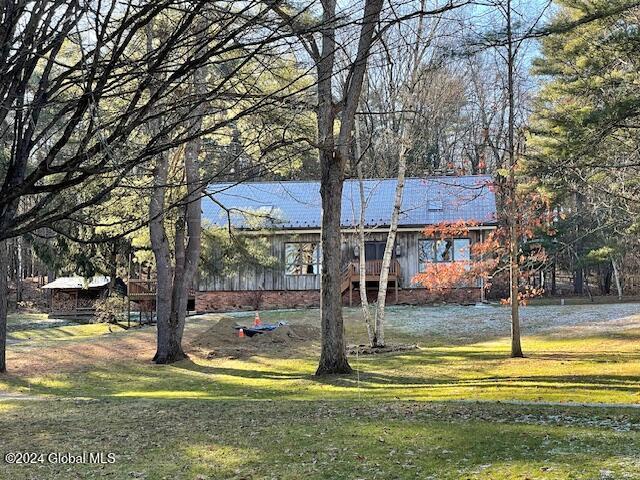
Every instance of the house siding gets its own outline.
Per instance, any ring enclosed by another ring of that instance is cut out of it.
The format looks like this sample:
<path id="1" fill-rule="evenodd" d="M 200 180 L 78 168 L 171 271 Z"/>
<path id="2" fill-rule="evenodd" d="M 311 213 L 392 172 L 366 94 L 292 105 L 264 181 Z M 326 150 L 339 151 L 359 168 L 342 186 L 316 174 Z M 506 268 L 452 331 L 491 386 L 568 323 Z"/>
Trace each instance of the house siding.
<path id="1" fill-rule="evenodd" d="M 280 264 L 277 268 L 242 268 L 228 276 L 215 276 L 199 279 L 199 292 L 252 292 L 259 291 L 268 292 L 289 291 L 293 292 L 310 291 L 319 291 L 321 275 L 286 275 L 284 269 L 285 243 L 292 242 L 320 242 L 320 233 L 304 233 L 302 234 L 275 234 L 269 237 L 271 246 L 271 255 L 279 260 Z M 413 284 L 412 279 L 419 271 L 418 244 L 419 239 L 424 238 L 420 231 L 401 231 L 397 232 L 396 245 L 400 247 L 400 254 L 397 258 L 400 265 L 401 273 L 400 288 L 405 289 L 423 288 Z M 358 237 L 356 233 L 343 233 L 342 254 L 344 262 L 358 261 L 354 254 L 354 249 L 358 243 Z M 366 236 L 366 241 L 385 241 L 387 237 L 387 232 L 369 232 Z M 472 243 L 479 241 L 479 231 L 471 231 L 468 236 Z"/>

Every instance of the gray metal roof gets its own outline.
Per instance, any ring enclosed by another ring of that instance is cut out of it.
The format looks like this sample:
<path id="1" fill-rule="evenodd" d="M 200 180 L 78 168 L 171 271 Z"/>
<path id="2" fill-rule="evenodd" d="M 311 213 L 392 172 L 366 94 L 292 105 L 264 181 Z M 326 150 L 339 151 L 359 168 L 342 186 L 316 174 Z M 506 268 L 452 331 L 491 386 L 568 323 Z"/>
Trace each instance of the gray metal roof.
<path id="1" fill-rule="evenodd" d="M 203 199 L 203 219 L 205 223 L 223 226 L 227 225 L 230 218 L 234 227 L 249 229 L 267 228 L 280 229 L 320 229 L 321 214 L 320 183 L 313 181 L 282 181 L 276 182 L 215 183 L 208 186 L 208 196 Z M 399 226 L 421 226 L 443 222 L 472 221 L 481 224 L 496 224 L 496 205 L 491 176 L 478 175 L 474 176 L 447 176 L 406 179 Z M 366 226 L 389 226 L 395 195 L 397 179 L 365 179 L 366 211 Z M 357 225 L 360 213 L 360 201 L 359 184 L 358 180 L 346 180 L 343 189 L 341 222 L 343 227 L 353 227 Z"/>
<path id="2" fill-rule="evenodd" d="M 98 288 L 108 285 L 110 281 L 110 277 L 106 276 L 95 276 L 89 280 L 79 276 L 74 276 L 72 277 L 61 277 L 43 286 L 42 289 L 75 289 Z"/>

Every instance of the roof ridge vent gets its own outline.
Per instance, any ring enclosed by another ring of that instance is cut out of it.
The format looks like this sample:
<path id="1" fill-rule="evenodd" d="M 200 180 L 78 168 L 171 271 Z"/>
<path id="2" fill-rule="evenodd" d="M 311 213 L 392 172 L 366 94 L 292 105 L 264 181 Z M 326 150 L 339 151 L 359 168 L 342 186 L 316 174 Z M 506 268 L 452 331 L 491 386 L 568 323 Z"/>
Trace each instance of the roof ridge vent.
<path id="1" fill-rule="evenodd" d="M 443 209 L 443 200 L 441 199 L 429 199 L 427 202 L 427 210 L 430 211 L 442 211 Z"/>

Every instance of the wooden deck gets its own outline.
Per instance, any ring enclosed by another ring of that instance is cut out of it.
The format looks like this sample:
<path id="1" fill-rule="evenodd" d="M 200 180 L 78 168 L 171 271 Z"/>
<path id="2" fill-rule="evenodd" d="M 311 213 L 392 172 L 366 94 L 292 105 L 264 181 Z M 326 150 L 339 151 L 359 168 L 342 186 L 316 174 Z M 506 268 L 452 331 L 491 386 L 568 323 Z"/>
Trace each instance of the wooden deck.
<path id="1" fill-rule="evenodd" d="M 130 279 L 128 285 L 128 295 L 129 301 L 144 305 L 149 305 L 152 309 L 155 304 L 155 301 L 157 289 L 157 281 L 154 279 L 149 280 L 145 279 Z M 189 291 L 188 300 L 191 301 L 195 301 L 196 291 L 192 287 Z"/>
<path id="2" fill-rule="evenodd" d="M 353 302 L 353 293 L 356 284 L 358 289 L 360 288 L 360 269 L 359 262 L 350 262 L 342 273 L 341 288 L 341 292 L 349 291 L 349 305 L 352 306 Z M 370 260 L 365 262 L 365 282 L 375 282 L 376 287 L 367 287 L 365 284 L 365 288 L 378 288 L 379 280 L 382 269 L 382 260 Z M 392 282 L 395 290 L 395 300 L 398 301 L 398 295 L 399 279 L 401 278 L 400 263 L 394 258 L 389 266 L 388 281 L 390 285 Z"/>

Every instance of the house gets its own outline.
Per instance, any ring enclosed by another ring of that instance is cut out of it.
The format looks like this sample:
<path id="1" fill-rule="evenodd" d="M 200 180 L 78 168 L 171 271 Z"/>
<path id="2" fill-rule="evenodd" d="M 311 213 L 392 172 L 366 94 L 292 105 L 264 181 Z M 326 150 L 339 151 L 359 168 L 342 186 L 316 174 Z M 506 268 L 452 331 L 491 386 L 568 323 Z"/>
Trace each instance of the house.
<path id="1" fill-rule="evenodd" d="M 110 281 L 110 277 L 106 276 L 95 276 L 90 279 L 86 279 L 79 276 L 72 276 L 70 277 L 60 277 L 52 282 L 45 284 L 42 288 L 51 292 L 50 309 L 49 317 L 71 316 L 75 317 L 92 316 L 95 312 L 95 307 L 96 301 L 106 298 L 108 295 Z M 121 279 L 117 278 L 115 287 L 123 296 L 126 291 L 126 287 L 124 283 Z"/>
<path id="2" fill-rule="evenodd" d="M 196 310 L 203 311 L 249 308 L 284 308 L 318 306 L 320 297 L 321 250 L 320 245 L 321 211 L 320 183 L 315 181 L 279 181 L 281 182 L 221 183 L 211 184 L 203 203 L 203 221 L 205 225 L 232 226 L 240 230 L 267 236 L 272 255 L 281 262 L 278 268 L 246 267 L 227 275 L 200 279 L 196 300 Z M 406 179 L 392 266 L 390 270 L 388 296 L 390 302 L 415 304 L 431 302 L 434 298 L 430 292 L 411 281 L 427 262 L 444 262 L 469 260 L 471 245 L 496 226 L 496 203 L 490 176 L 443 176 Z M 342 227 L 343 299 L 347 305 L 359 301 L 358 257 L 364 253 L 366 261 L 367 290 L 375 296 L 395 195 L 397 179 L 370 179 L 364 181 L 366 213 L 365 225 L 366 239 L 364 252 L 359 251 L 356 231 L 360 215 L 360 186 L 358 180 L 346 180 L 343 191 L 341 223 Z M 466 237 L 441 240 L 422 236 L 425 226 L 458 221 L 473 222 Z M 453 289 L 446 297 L 451 300 L 474 301 L 480 298 L 480 286 Z"/>

